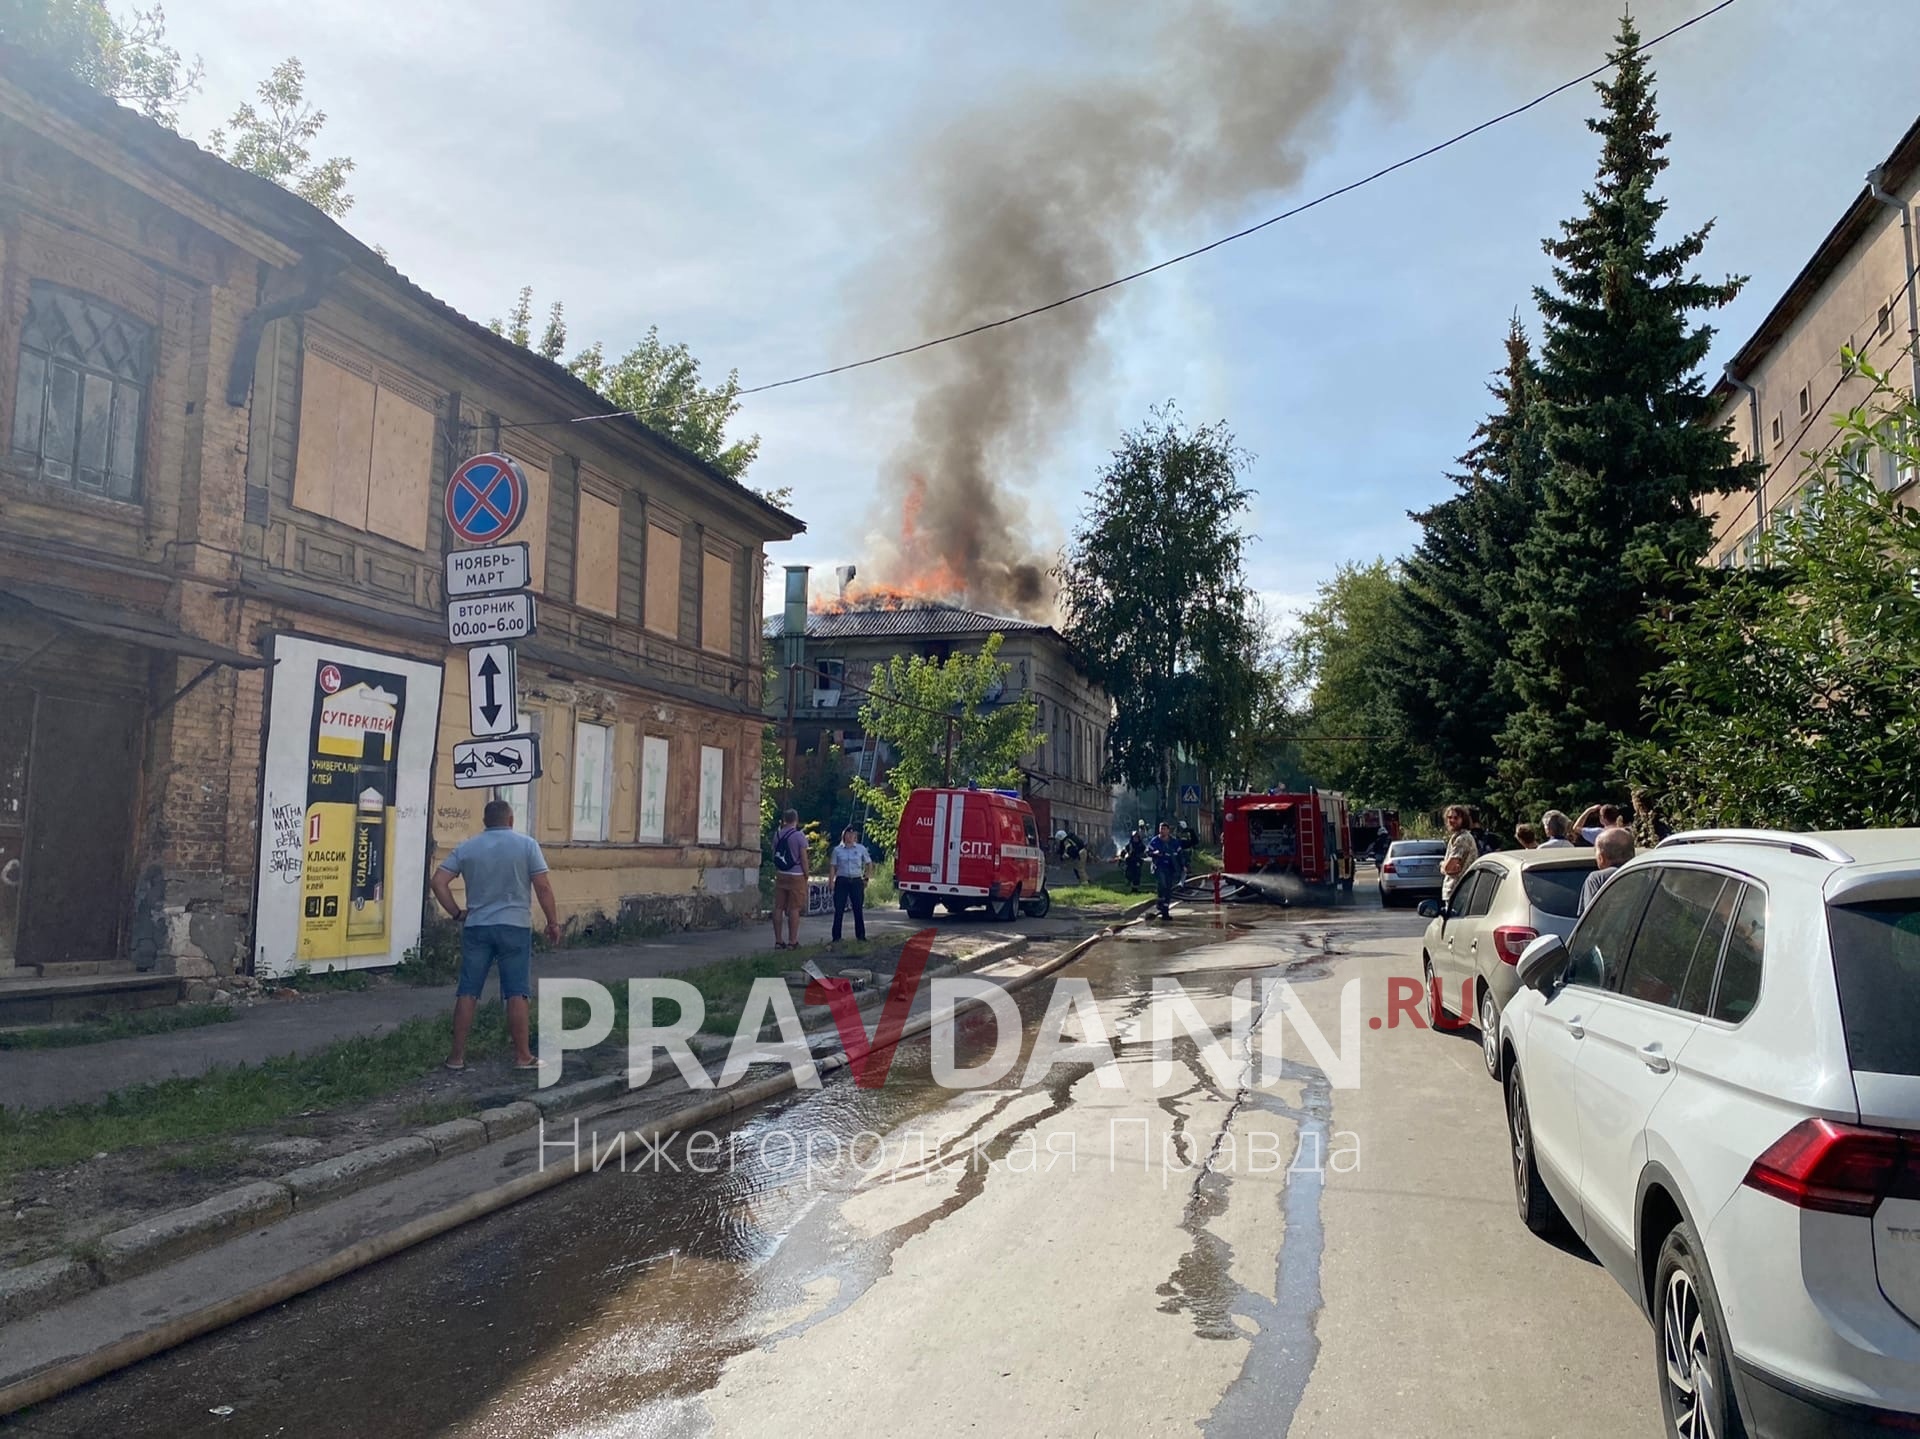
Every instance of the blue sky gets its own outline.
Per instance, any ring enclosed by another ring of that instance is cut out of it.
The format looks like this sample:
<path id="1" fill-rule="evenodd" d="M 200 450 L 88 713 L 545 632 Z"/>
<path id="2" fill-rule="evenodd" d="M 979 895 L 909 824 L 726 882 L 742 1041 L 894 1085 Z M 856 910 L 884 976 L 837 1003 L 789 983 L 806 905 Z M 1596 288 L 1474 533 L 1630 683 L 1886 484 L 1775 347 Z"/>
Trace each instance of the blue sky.
<path id="1" fill-rule="evenodd" d="M 952 5 L 471 3 L 342 1 L 302 6 L 183 0 L 167 14 L 173 41 L 206 61 L 206 91 L 181 116 L 188 134 L 203 137 L 278 59 L 297 53 L 328 121 L 323 149 L 355 157 L 349 226 L 429 290 L 480 319 L 503 312 L 520 284 L 566 302 L 573 339 L 622 348 L 652 324 L 751 386 L 925 337 L 896 298 L 925 254 L 915 200 L 929 140 L 995 114 L 1018 121 L 1020 95 L 1100 88 L 1101 77 L 1153 73 L 1161 9 L 1062 3 Z M 1547 275 L 1539 240 L 1578 208 L 1597 150 L 1583 123 L 1596 101 L 1582 88 L 1409 171 L 1099 301 L 1099 354 L 1049 445 L 1004 478 L 1025 495 L 1034 544 L 1057 546 L 1118 433 L 1170 396 L 1196 421 L 1225 418 L 1254 456 L 1253 581 L 1280 609 L 1301 605 L 1340 562 L 1402 553 L 1414 536 L 1405 512 L 1445 495 L 1445 471 L 1482 415 L 1509 313 L 1532 321 L 1531 287 Z M 1712 371 L 1751 330 L 1915 113 L 1911 6 L 1745 0 L 1653 52 L 1664 122 L 1674 137 L 1665 187 L 1676 227 L 1718 218 L 1703 269 L 1752 275 L 1746 294 L 1722 316 Z M 1513 24 L 1408 29 L 1325 107 L 1298 184 L 1236 196 L 1221 212 L 1141 215 L 1141 255 L 1175 253 L 1421 148 L 1597 63 L 1618 14 L 1612 0 L 1403 0 L 1402 11 L 1500 10 Z M 910 369 L 886 365 L 750 399 L 740 423 L 764 441 L 752 480 L 789 487 L 810 532 L 774 558 L 825 566 L 862 559 L 893 523 L 876 493 L 916 392 Z M 1648 34 L 1705 7 L 1709 0 L 1637 0 Z"/>

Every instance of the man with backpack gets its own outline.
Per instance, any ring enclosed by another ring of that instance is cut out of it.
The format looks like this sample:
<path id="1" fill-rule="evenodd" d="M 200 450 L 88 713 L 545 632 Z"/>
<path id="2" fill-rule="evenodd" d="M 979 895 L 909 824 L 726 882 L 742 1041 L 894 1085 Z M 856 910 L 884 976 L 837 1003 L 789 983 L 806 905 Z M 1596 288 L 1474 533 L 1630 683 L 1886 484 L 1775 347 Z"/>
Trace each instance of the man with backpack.
<path id="1" fill-rule="evenodd" d="M 1141 828 L 1137 823 L 1124 845 L 1123 852 L 1129 893 L 1135 893 L 1139 891 L 1147 845 Z"/>
<path id="2" fill-rule="evenodd" d="M 798 827 L 798 811 L 787 809 L 772 842 L 775 888 L 772 917 L 776 950 L 798 949 L 799 924 L 808 904 L 808 844 L 806 834 Z M 787 921 L 783 938 L 783 916 Z"/>

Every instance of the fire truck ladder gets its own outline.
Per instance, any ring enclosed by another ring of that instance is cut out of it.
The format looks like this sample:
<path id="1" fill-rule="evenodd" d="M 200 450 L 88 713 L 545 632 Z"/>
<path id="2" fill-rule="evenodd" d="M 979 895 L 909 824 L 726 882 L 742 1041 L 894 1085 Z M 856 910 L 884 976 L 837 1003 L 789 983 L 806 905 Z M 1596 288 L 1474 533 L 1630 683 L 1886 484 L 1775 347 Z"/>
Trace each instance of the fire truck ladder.
<path id="1" fill-rule="evenodd" d="M 1307 813 L 1299 817 L 1296 824 L 1299 874 L 1302 882 L 1313 883 L 1321 871 L 1321 831 L 1322 821 L 1317 789 L 1310 792 L 1310 804 Z"/>
<path id="2" fill-rule="evenodd" d="M 868 735 L 856 769 L 856 774 L 867 786 L 875 783 L 878 769 L 879 741 Z M 862 799 L 857 806 L 853 822 L 863 833 L 868 811 L 866 803 Z"/>

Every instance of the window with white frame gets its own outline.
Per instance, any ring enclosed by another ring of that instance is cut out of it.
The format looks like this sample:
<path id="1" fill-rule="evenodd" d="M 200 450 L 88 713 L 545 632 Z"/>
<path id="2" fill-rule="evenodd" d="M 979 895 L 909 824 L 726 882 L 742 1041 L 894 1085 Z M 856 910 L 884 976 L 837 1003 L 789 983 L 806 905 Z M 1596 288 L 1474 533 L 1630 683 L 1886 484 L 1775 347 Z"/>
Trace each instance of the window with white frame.
<path id="1" fill-rule="evenodd" d="M 22 331 L 8 468 L 37 480 L 125 501 L 136 500 L 144 407 L 153 368 L 152 327 L 87 296 L 36 281 L 29 286 L 26 321 Z"/>
<path id="2" fill-rule="evenodd" d="M 638 826 L 638 839 L 643 843 L 663 843 L 666 837 L 666 812 L 668 775 L 670 748 L 666 737 L 646 736 L 642 738 Z"/>
<path id="3" fill-rule="evenodd" d="M 576 722 L 573 767 L 573 801 L 571 838 L 576 841 L 605 841 L 608 837 L 608 818 L 611 786 L 612 730 L 610 726 L 584 721 Z"/>
<path id="4" fill-rule="evenodd" d="M 723 825 L 725 751 L 719 747 L 702 746 L 700 752 L 700 768 L 696 840 L 703 845 L 721 844 Z"/>

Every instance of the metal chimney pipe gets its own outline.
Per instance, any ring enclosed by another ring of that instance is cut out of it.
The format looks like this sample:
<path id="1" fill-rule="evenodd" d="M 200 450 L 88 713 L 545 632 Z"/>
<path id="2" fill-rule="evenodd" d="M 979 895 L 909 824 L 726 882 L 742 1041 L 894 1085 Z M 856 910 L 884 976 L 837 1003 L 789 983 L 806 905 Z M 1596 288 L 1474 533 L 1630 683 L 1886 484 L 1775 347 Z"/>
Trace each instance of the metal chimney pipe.
<path id="1" fill-rule="evenodd" d="M 805 638 L 808 618 L 809 598 L 809 566 L 791 564 L 785 568 L 784 663 L 788 666 L 805 664 Z"/>

